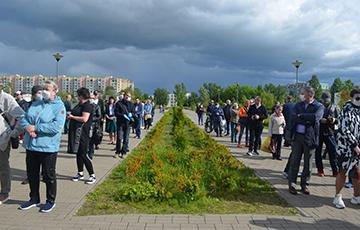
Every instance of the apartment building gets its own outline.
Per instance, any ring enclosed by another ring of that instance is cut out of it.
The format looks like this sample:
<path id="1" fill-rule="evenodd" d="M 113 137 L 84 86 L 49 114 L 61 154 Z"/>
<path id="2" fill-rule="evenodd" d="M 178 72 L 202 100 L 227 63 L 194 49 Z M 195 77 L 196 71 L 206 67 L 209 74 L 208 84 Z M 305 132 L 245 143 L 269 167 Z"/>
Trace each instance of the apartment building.
<path id="1" fill-rule="evenodd" d="M 105 91 L 106 86 L 113 86 L 117 93 L 124 89 L 128 87 L 134 88 L 134 81 L 128 80 L 129 79 L 116 78 L 112 76 L 98 77 L 91 77 L 86 75 L 78 77 L 68 77 L 64 75 L 60 75 L 57 77 L 49 77 L 41 75 L 27 76 L 21 76 L 17 74 L 15 74 L 8 76 L 0 76 L 0 80 L 7 86 L 8 82 L 12 83 L 14 90 L 14 92 L 19 91 L 23 92 L 24 94 L 31 93 L 31 88 L 35 85 L 41 85 L 44 81 L 49 80 L 53 81 L 57 84 L 59 88 L 59 92 L 66 92 L 75 94 L 77 89 L 81 87 L 86 87 L 92 92 L 95 90 L 100 90 Z"/>

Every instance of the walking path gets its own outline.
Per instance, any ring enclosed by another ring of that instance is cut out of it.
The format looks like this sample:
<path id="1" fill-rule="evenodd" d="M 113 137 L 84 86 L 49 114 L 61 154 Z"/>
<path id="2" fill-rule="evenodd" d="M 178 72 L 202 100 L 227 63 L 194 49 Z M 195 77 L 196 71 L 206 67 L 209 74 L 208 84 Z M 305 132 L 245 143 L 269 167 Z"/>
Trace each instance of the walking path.
<path id="1" fill-rule="evenodd" d="M 248 157 L 244 154 L 247 150 L 238 148 L 229 141 L 229 137 L 215 138 L 220 143 L 226 145 L 234 156 L 255 170 L 258 176 L 274 185 L 278 192 L 292 205 L 299 209 L 303 215 L 293 216 L 240 215 L 144 215 L 140 214 L 132 215 L 111 215 L 78 217 L 74 215 L 85 200 L 88 193 L 93 190 L 96 185 L 100 184 L 111 171 L 121 160 L 113 158 L 113 145 L 107 145 L 107 135 L 95 154 L 93 162 L 97 180 L 93 185 L 87 185 L 82 182 L 72 182 L 71 178 L 77 174 L 75 155 L 66 153 L 67 145 L 67 136 L 63 135 L 58 156 L 57 169 L 58 184 L 56 206 L 50 213 L 39 213 L 39 207 L 24 211 L 18 210 L 18 207 L 29 199 L 29 185 L 21 185 L 21 181 L 26 178 L 25 161 L 25 152 L 23 148 L 11 151 L 10 161 L 12 169 L 12 190 L 10 194 L 11 199 L 4 204 L 0 205 L 0 230 L 4 229 L 65 230 L 75 229 L 88 230 L 113 230 L 118 229 L 135 230 L 139 229 L 144 230 L 166 229 L 173 230 L 203 230 L 277 229 L 360 229 L 360 219 L 358 215 L 360 207 L 349 204 L 352 193 L 349 189 L 344 190 L 345 201 L 347 208 L 343 210 L 338 210 L 332 207 L 332 199 L 334 191 L 334 178 L 327 176 L 321 178 L 313 176 L 311 190 L 312 195 L 308 196 L 303 195 L 291 196 L 287 191 L 286 180 L 282 178 L 280 174 L 286 163 L 289 149 L 283 149 L 283 162 L 271 161 L 268 154 L 262 153 L 262 156 Z M 141 140 L 135 139 L 130 135 L 130 149 L 134 148 Z M 45 203 L 45 184 L 40 184 L 42 202 Z M 196 121 L 196 114 L 191 111 L 184 111 L 192 120 Z M 155 114 L 154 124 L 161 118 L 163 114 Z M 330 175 L 330 171 L 325 171 L 326 175 Z M 148 132 L 143 130 L 143 136 Z M 214 138 L 214 133 L 209 134 Z"/>

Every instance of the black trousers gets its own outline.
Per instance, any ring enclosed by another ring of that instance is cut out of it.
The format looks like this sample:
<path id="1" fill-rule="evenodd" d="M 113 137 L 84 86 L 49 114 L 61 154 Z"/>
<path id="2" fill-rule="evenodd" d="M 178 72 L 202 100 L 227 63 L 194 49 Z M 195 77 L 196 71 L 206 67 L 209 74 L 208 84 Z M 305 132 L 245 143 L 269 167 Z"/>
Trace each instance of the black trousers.
<path id="1" fill-rule="evenodd" d="M 263 123 L 261 122 L 254 122 L 250 123 L 250 136 L 249 147 L 249 151 L 256 150 L 260 149 L 261 143 L 261 136 L 263 129 Z"/>
<path id="2" fill-rule="evenodd" d="M 282 139 L 282 135 L 280 134 L 272 134 L 272 138 L 275 142 L 276 149 L 276 153 L 274 155 L 273 153 L 273 158 L 280 158 L 281 156 L 281 149 Z"/>
<path id="3" fill-rule="evenodd" d="M 40 194 L 39 190 L 40 184 L 40 176 L 39 178 L 40 170 L 40 166 L 42 166 L 43 178 L 46 185 L 46 201 L 52 203 L 56 202 L 55 201 L 57 188 L 57 184 L 55 170 L 56 163 L 57 157 L 57 152 L 53 153 L 42 152 L 38 152 L 26 150 L 26 158 L 27 176 L 29 181 L 30 191 L 30 201 L 36 203 L 40 203 Z"/>
<path id="4" fill-rule="evenodd" d="M 94 174 L 94 170 L 93 168 L 92 161 L 89 156 L 88 153 L 89 139 L 84 140 L 82 139 L 81 138 L 78 151 L 76 155 L 76 160 L 77 164 L 78 172 L 83 172 L 83 166 L 85 165 L 86 168 L 89 174 L 89 175 Z"/>

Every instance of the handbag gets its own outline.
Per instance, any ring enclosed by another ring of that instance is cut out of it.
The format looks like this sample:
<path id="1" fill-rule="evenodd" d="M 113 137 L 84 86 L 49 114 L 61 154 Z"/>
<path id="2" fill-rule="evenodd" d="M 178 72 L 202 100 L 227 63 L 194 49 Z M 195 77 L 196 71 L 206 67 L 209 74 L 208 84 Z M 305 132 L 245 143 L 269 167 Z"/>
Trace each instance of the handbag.
<path id="1" fill-rule="evenodd" d="M 271 153 L 270 148 L 272 138 L 269 136 L 268 136 L 266 140 L 265 140 L 261 146 L 260 150 L 268 153 Z"/>
<path id="2" fill-rule="evenodd" d="M 271 143 L 270 144 L 269 149 L 272 154 L 275 154 L 276 152 L 275 140 L 273 139 L 271 139 Z"/>
<path id="3" fill-rule="evenodd" d="M 10 138 L 12 149 L 18 149 L 19 145 L 19 138 L 18 136 L 16 137 L 12 137 Z M 7 122 L 11 130 L 14 130 L 15 129 L 15 125 L 11 125 L 10 121 L 9 120 L 4 113 L 0 107 L 0 112 L 5 121 Z"/>
<path id="4" fill-rule="evenodd" d="M 235 129 L 236 134 L 237 133 L 240 133 L 241 129 L 241 126 L 239 125 L 237 125 Z"/>
<path id="5" fill-rule="evenodd" d="M 145 119 L 146 120 L 151 119 L 152 118 L 151 114 L 146 114 Z"/>

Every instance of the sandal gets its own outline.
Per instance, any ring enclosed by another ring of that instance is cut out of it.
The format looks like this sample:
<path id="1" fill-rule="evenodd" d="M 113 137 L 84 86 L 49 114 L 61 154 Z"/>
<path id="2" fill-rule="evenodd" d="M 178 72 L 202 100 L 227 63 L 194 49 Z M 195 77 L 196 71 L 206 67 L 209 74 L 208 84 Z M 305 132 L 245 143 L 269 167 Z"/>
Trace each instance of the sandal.
<path id="1" fill-rule="evenodd" d="M 110 145 L 114 144 L 113 143 L 113 141 L 111 141 L 107 144 Z"/>

